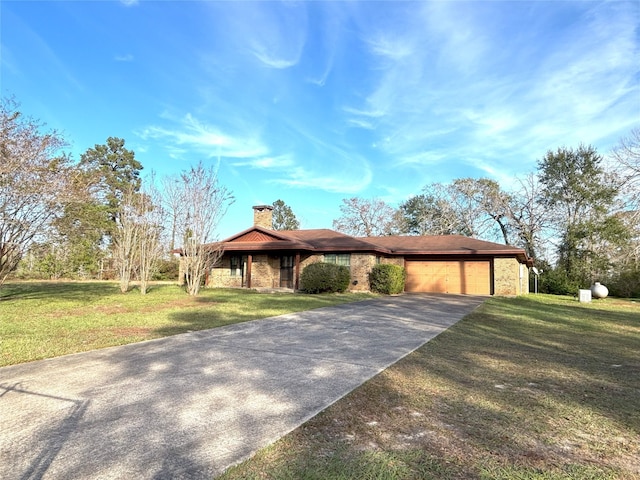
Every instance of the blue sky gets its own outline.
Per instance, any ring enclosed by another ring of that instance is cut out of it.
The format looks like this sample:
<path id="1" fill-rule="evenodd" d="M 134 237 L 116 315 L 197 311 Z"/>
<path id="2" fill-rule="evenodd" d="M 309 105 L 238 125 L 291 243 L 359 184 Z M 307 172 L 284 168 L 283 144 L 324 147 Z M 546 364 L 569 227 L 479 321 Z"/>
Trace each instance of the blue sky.
<path id="1" fill-rule="evenodd" d="M 218 229 L 221 239 L 252 226 L 252 206 L 282 199 L 293 208 L 304 228 L 330 228 L 344 197 L 380 198 L 394 207 L 429 183 L 464 177 L 490 177 L 510 189 L 516 177 L 535 171 L 537 162 L 550 149 L 591 143 L 604 155 L 618 140 L 640 124 L 640 2 L 519 1 L 357 2 L 70 1 L 1 1 L 1 95 L 14 95 L 26 112 L 65 134 L 74 157 L 111 136 L 122 137 L 148 172 L 155 171 L 159 176 L 177 173 L 199 162 L 219 166 L 219 178 L 237 198 Z"/>

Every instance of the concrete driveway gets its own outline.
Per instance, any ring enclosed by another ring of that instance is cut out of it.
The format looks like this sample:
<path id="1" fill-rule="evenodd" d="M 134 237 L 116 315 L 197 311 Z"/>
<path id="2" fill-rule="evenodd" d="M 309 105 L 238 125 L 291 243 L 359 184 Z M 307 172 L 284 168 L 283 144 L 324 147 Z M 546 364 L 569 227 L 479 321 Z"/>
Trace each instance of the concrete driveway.
<path id="1" fill-rule="evenodd" d="M 134 344 L 0 368 L 0 478 L 25 479 L 139 479 L 212 478 L 284 435 L 372 377 L 449 327 L 484 301 L 482 297 L 411 294 L 313 310 Z"/>

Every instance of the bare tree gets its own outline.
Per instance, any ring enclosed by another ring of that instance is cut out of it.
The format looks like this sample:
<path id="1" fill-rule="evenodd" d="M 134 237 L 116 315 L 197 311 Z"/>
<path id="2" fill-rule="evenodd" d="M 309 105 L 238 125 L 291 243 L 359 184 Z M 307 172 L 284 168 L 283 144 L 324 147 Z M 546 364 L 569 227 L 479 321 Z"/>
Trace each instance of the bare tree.
<path id="1" fill-rule="evenodd" d="M 178 225 L 180 220 L 184 214 L 185 203 L 182 197 L 182 180 L 181 176 L 174 176 L 164 177 L 162 181 L 162 200 L 165 210 L 169 216 L 170 226 L 169 250 L 172 251 L 176 248 L 176 238 L 178 231 Z"/>
<path id="2" fill-rule="evenodd" d="M 518 180 L 520 187 L 511 195 L 508 205 L 508 220 L 517 238 L 515 243 L 523 248 L 531 258 L 536 258 L 542 251 L 542 237 L 545 231 L 549 226 L 549 215 L 541 199 L 541 187 L 536 174 L 532 173 Z"/>
<path id="3" fill-rule="evenodd" d="M 2 99 L 0 106 L 0 286 L 4 283 L 9 273 L 15 269 L 18 263 L 37 235 L 42 234 L 60 209 L 58 204 L 70 189 L 65 188 L 70 175 L 69 158 L 57 154 L 65 144 L 60 134 L 55 131 L 40 133 L 42 125 L 33 119 L 24 117 L 18 109 L 18 104 L 12 99 Z"/>
<path id="4" fill-rule="evenodd" d="M 234 199 L 230 192 L 223 186 L 219 184 L 216 168 L 205 168 L 200 162 L 196 167 L 192 167 L 180 175 L 179 190 L 179 197 L 181 209 L 177 228 L 183 241 L 182 252 L 183 268 L 187 290 L 190 295 L 197 295 L 206 274 L 220 258 L 222 254 L 222 250 L 215 238 L 217 226 Z"/>
<path id="5" fill-rule="evenodd" d="M 132 272 L 134 267 L 136 248 L 138 241 L 138 213 L 136 207 L 138 193 L 133 191 L 124 192 L 124 194 L 115 217 L 115 227 L 112 235 L 113 249 L 116 266 L 119 276 L 121 293 L 124 293 L 128 291 Z"/>
<path id="6" fill-rule="evenodd" d="M 395 229 L 396 215 L 396 211 L 380 199 L 373 199 L 369 200 L 356 197 L 347 199 L 343 199 L 343 204 L 339 207 L 342 213 L 341 217 L 333 221 L 333 227 L 339 231 L 351 235 L 364 237 L 388 235 L 393 233 Z"/>
<path id="7" fill-rule="evenodd" d="M 633 268 L 638 269 L 640 264 L 640 128 L 634 128 L 627 137 L 622 138 L 612 151 L 609 157 L 612 171 L 620 188 L 618 215 L 628 232 L 629 240 L 625 248 L 618 249 L 614 256 L 614 263 L 622 270 Z"/>
<path id="8" fill-rule="evenodd" d="M 132 188 L 123 193 L 120 205 L 116 213 L 116 227 L 112 236 L 115 260 L 119 275 L 121 293 L 128 291 L 132 275 L 137 272 L 140 283 L 140 291 L 143 295 L 147 293 L 148 285 L 155 268 L 163 252 L 161 235 L 163 230 L 164 212 L 159 193 L 154 185 L 154 176 L 152 175 L 149 181 L 143 185 L 141 191 L 136 191 Z"/>
<path id="9" fill-rule="evenodd" d="M 634 128 L 627 137 L 621 139 L 611 152 L 610 156 L 611 170 L 615 176 L 620 189 L 620 197 L 622 201 L 621 210 L 627 211 L 636 221 L 640 222 L 640 128 Z"/>
<path id="10" fill-rule="evenodd" d="M 138 197 L 139 201 L 137 207 L 139 218 L 137 253 L 137 261 L 140 284 L 140 293 L 144 295 L 147 293 L 149 282 L 163 253 L 162 239 L 163 223 L 166 212 L 162 205 L 161 196 L 155 186 L 154 177 L 152 176 L 148 184 L 143 186 L 143 190 Z"/>
<path id="11" fill-rule="evenodd" d="M 452 207 L 456 212 L 464 232 L 472 237 L 487 238 L 501 237 L 505 244 L 509 244 L 509 232 L 507 216 L 508 195 L 501 190 L 498 182 L 485 178 L 475 179 L 469 178 L 455 179 L 448 187 L 449 196 Z M 500 234 L 496 235 L 495 226 L 499 228 Z"/>

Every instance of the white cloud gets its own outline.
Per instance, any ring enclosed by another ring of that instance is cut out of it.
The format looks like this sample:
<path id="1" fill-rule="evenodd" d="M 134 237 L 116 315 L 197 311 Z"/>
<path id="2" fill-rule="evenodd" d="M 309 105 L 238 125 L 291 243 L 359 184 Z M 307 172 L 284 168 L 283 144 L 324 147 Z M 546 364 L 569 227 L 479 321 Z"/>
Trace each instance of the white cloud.
<path id="1" fill-rule="evenodd" d="M 462 162 L 496 179 L 505 178 L 530 166 L 548 150 L 564 144 L 595 143 L 611 136 L 638 116 L 640 60 L 637 44 L 637 7 L 629 3 L 571 4 L 546 16 L 523 6 L 505 11 L 498 3 L 429 2 L 412 13 L 413 19 L 401 17 L 393 28 L 381 32 L 377 25 L 363 25 L 363 35 L 368 50 L 373 75 L 363 101 L 343 107 L 346 124 L 373 132 L 375 145 L 393 164 L 425 169 L 438 163 L 440 169 L 453 168 Z M 559 15 L 573 15 L 564 29 L 557 29 Z"/>
<path id="2" fill-rule="evenodd" d="M 291 171 L 287 177 L 275 180 L 275 183 L 282 184 L 291 187 L 327 191 L 325 192 L 348 194 L 358 194 L 370 185 L 372 178 L 372 172 L 367 168 L 357 172 L 351 171 L 338 171 L 333 174 L 322 173 L 308 168 L 298 167 Z"/>
<path id="3" fill-rule="evenodd" d="M 114 58 L 115 61 L 120 62 L 131 62 L 135 59 L 134 58 L 132 54 L 126 54 L 124 55 L 116 55 Z"/>
<path id="4" fill-rule="evenodd" d="M 381 33 L 380 32 L 365 40 L 368 45 L 371 52 L 376 55 L 394 61 L 398 61 L 406 59 L 410 59 L 416 54 L 415 49 L 410 40 L 401 37 L 399 32 L 387 33 Z"/>
<path id="5" fill-rule="evenodd" d="M 290 167 L 294 165 L 294 163 L 290 155 L 283 155 L 275 157 L 262 157 L 253 159 L 249 159 L 245 161 L 239 161 L 233 162 L 233 165 L 237 167 L 244 166 L 260 169 L 281 169 Z"/>
<path id="6" fill-rule="evenodd" d="M 306 5 L 302 3 L 293 3 L 256 2 L 249 5 L 241 2 L 209 2 L 220 39 L 227 47 L 232 46 L 233 53 L 249 54 L 259 61 L 260 65 L 275 69 L 285 69 L 295 66 L 300 60 L 306 42 L 308 21 Z"/>
<path id="7" fill-rule="evenodd" d="M 269 150 L 258 137 L 249 135 L 245 132 L 236 135 L 231 133 L 222 132 L 219 128 L 202 122 L 191 115 L 187 114 L 177 122 L 178 126 L 172 129 L 158 126 L 149 126 L 139 133 L 141 138 L 163 140 L 167 149 L 172 149 L 175 157 L 188 151 L 193 150 L 208 157 L 223 157 L 240 158 L 261 157 L 267 155 Z M 163 113 L 162 117 L 167 118 L 167 114 Z"/>

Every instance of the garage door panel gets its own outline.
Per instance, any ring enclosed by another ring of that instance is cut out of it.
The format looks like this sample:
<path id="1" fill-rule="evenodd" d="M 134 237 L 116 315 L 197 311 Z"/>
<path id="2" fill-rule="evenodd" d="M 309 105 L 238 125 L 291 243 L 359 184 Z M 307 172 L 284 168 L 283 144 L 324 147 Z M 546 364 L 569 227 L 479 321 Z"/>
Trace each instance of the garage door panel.
<path id="1" fill-rule="evenodd" d="M 419 292 L 490 295 L 490 261 L 461 261 L 407 261 L 406 267 L 407 271 L 406 292 Z"/>

